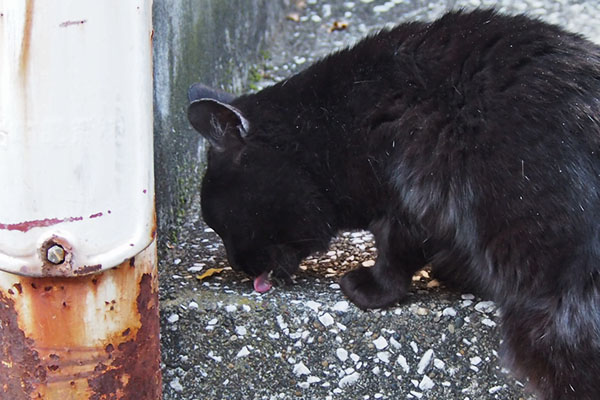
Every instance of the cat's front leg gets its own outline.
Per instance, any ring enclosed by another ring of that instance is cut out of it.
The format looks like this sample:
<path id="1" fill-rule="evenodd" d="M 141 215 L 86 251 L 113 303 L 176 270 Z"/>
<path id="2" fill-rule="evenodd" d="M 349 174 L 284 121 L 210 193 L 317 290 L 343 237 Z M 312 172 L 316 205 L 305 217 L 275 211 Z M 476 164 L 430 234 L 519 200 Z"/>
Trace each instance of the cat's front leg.
<path id="1" fill-rule="evenodd" d="M 407 226 L 394 219 L 380 221 L 371 228 L 375 236 L 378 255 L 375 265 L 371 267 L 360 267 L 345 274 L 340 281 L 341 288 L 345 295 L 355 304 L 362 309 L 367 309 L 387 307 L 393 305 L 403 299 L 406 295 L 414 273 L 426 264 L 422 249 L 419 245 L 420 242 Z"/>

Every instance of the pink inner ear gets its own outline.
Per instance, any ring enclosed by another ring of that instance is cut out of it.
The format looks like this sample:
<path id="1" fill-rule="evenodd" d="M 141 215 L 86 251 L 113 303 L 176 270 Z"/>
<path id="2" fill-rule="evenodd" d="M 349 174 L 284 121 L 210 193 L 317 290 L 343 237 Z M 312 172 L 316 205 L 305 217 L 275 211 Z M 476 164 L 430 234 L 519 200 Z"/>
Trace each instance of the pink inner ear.
<path id="1" fill-rule="evenodd" d="M 268 279 L 268 271 L 263 273 L 254 279 L 254 290 L 260 293 L 264 293 L 270 290 L 272 286 L 272 284 Z"/>

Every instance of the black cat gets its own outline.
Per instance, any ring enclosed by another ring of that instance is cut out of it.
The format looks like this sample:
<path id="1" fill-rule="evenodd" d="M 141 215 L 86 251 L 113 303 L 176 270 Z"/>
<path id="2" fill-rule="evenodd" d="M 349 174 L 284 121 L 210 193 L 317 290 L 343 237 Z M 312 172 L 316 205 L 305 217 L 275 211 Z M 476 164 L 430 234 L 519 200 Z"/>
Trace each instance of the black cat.
<path id="1" fill-rule="evenodd" d="M 340 280 L 344 293 L 362 309 L 390 306 L 405 298 L 413 273 L 429 262 L 438 276 L 477 289 L 501 305 L 505 351 L 504 358 L 514 371 L 529 378 L 540 399 L 600 400 L 600 48 L 582 37 L 526 16 L 504 16 L 491 11 L 453 12 L 432 23 L 408 23 L 367 38 L 350 49 L 339 51 L 292 77 L 255 94 L 238 97 L 194 85 L 190 90 L 189 120 L 211 144 L 201 197 L 204 220 L 223 238 L 230 264 L 265 283 L 267 271 L 283 276 L 294 273 L 303 257 L 325 248 L 338 230 L 369 229 L 375 234 L 378 256 L 375 267 L 352 270 Z"/>

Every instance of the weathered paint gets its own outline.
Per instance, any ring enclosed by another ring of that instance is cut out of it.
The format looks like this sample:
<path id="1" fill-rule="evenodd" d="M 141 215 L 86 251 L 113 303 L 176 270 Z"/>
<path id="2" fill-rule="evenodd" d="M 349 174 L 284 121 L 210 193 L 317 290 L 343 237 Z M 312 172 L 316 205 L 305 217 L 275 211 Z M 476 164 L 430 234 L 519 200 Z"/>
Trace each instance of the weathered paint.
<path id="1" fill-rule="evenodd" d="M 108 269 L 137 254 L 149 245 L 151 238 L 154 191 L 153 156 L 152 0 L 62 0 L 58 2 L 35 0 L 0 0 L 0 167 L 0 187 L 11 189 L 0 197 L 0 271 L 27 276 L 77 276 Z M 45 251 L 51 242 L 65 242 L 65 263 L 53 264 L 48 262 Z"/>
<path id="2" fill-rule="evenodd" d="M 0 272 L 0 399 L 27 399 L 66 400 L 70 399 L 111 400 L 121 399 L 152 400 L 161 398 L 157 269 L 155 240 L 152 245 L 135 257 L 124 262 L 117 267 L 97 274 L 73 278 L 50 277 L 46 278 L 31 278 Z"/>

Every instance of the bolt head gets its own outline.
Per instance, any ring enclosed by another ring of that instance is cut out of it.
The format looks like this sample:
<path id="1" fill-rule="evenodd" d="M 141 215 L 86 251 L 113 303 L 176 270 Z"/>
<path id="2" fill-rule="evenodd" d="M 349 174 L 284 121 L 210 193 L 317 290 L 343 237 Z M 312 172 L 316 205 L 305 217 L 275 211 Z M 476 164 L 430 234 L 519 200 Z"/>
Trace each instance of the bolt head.
<path id="1" fill-rule="evenodd" d="M 48 248 L 47 253 L 47 259 L 50 263 L 55 264 L 61 264 L 65 259 L 65 252 L 63 247 L 59 245 L 55 244 Z"/>

